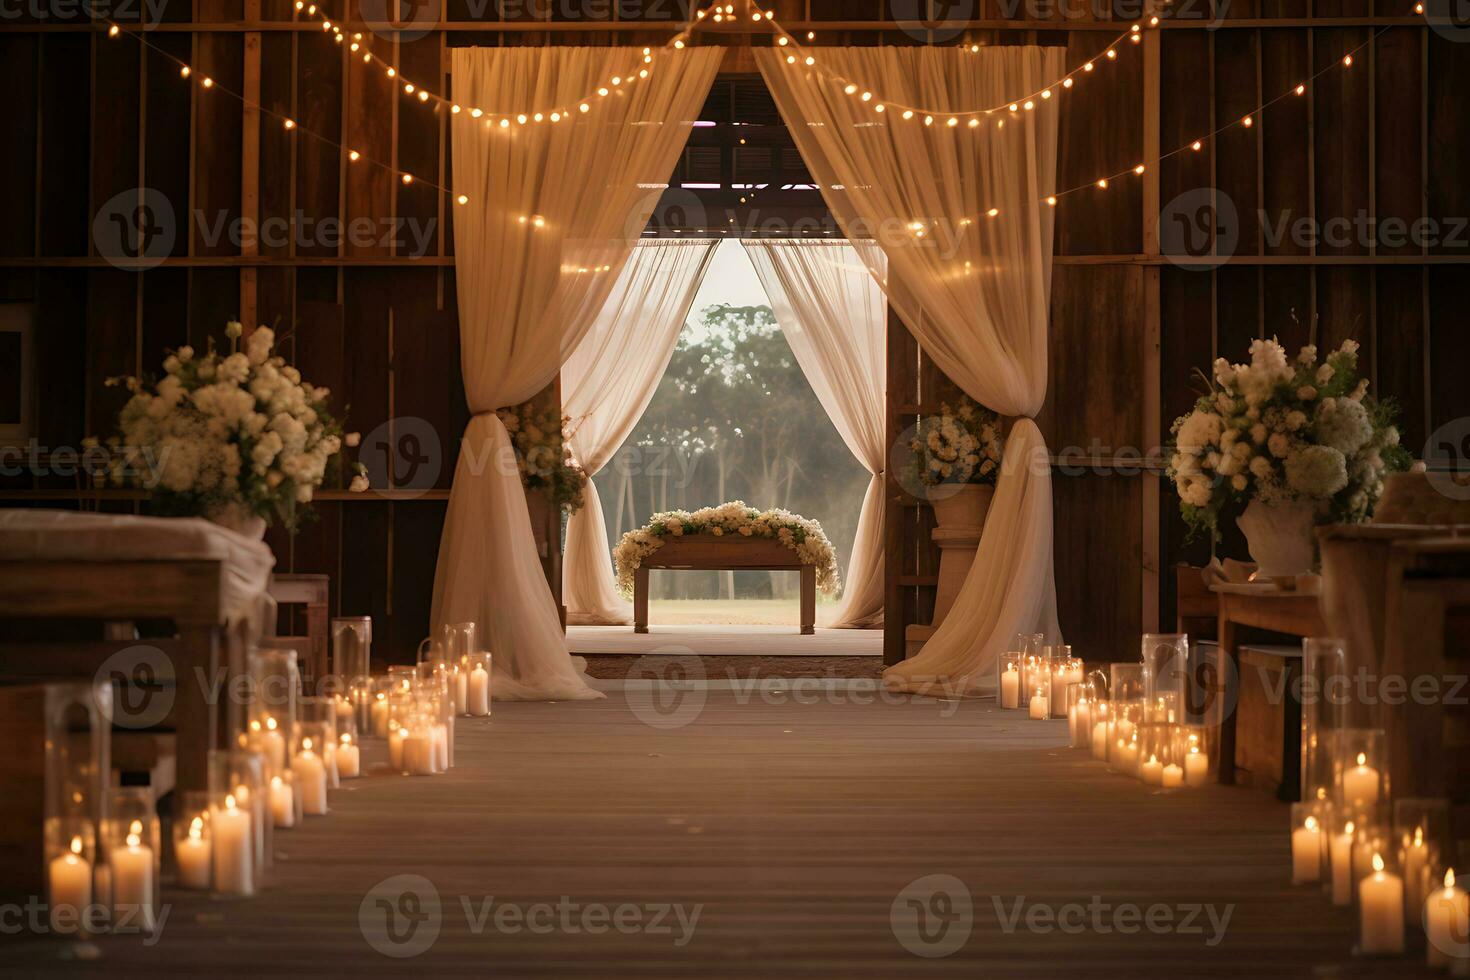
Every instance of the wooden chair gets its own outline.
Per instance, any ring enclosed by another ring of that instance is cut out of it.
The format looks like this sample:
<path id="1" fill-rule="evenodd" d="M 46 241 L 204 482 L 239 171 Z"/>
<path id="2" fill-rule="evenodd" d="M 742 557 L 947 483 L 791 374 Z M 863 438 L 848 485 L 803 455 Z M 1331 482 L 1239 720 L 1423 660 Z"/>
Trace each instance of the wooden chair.
<path id="1" fill-rule="evenodd" d="M 329 576 L 318 574 L 272 574 L 268 592 L 280 607 L 295 606 L 304 607 L 306 636 L 278 636 L 266 641 L 278 647 L 296 649 L 302 673 L 303 686 L 309 690 L 329 672 L 328 659 L 330 642 L 329 627 Z"/>

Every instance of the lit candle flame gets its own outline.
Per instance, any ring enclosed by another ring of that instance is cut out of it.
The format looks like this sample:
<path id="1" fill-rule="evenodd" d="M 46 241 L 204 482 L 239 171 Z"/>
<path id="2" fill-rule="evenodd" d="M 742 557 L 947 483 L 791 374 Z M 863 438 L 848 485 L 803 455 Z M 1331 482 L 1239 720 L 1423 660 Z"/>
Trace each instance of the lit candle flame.
<path id="1" fill-rule="evenodd" d="M 1306 817 L 1304 824 L 1305 829 L 1312 831 L 1316 831 L 1318 828 L 1318 824 L 1315 817 L 1310 815 Z"/>
<path id="2" fill-rule="evenodd" d="M 1455 877 L 1453 868 L 1448 868 L 1443 878 L 1446 891 L 1452 890 L 1455 886 Z"/>
<path id="3" fill-rule="evenodd" d="M 1366 761 L 1366 755 L 1361 752 L 1357 754 L 1356 761 L 1357 765 L 1361 767 L 1365 765 Z"/>
<path id="4" fill-rule="evenodd" d="M 343 733 L 340 737 L 340 741 L 345 745 L 350 745 L 352 741 L 352 736 L 348 733 Z"/>
<path id="5" fill-rule="evenodd" d="M 190 839 L 197 841 L 202 838 L 203 821 L 202 817 L 195 816 L 192 821 L 188 832 Z"/>
<path id="6" fill-rule="evenodd" d="M 1355 825 L 1353 821 L 1348 821 L 1345 825 L 1344 830 L 1345 834 L 1351 836 L 1355 831 Z"/>
<path id="7" fill-rule="evenodd" d="M 232 810 L 236 809 L 236 797 L 232 794 L 227 794 L 225 802 L 226 808 Z"/>
<path id="8" fill-rule="evenodd" d="M 73 855 L 79 855 L 82 853 L 83 847 L 82 839 L 78 836 L 74 836 L 70 843 L 70 849 Z"/>
<path id="9" fill-rule="evenodd" d="M 305 738 L 303 741 L 303 752 L 310 753 L 312 746 L 312 740 L 309 738 Z"/>
<path id="10" fill-rule="evenodd" d="M 1382 857 L 1377 853 L 1375 853 L 1372 860 L 1372 865 L 1375 872 L 1379 873 L 1383 872 L 1385 866 Z"/>
<path id="11" fill-rule="evenodd" d="M 272 717 L 268 717 L 266 721 L 266 726 L 269 730 L 273 731 L 277 729 L 277 724 L 276 720 Z"/>

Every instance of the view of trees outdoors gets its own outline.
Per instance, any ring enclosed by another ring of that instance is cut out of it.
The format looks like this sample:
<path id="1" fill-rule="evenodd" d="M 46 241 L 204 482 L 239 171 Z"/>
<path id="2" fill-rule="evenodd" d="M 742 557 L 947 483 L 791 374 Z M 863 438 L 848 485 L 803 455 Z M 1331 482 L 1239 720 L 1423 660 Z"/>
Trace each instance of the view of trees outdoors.
<path id="1" fill-rule="evenodd" d="M 697 307 L 683 330 L 668 369 L 642 419 L 612 461 L 595 476 L 612 545 L 628 530 L 643 525 L 654 512 L 671 509 L 692 510 L 738 498 L 757 508 L 782 507 L 820 522 L 837 551 L 839 567 L 846 568 L 869 475 L 850 453 L 809 386 L 768 306 L 721 303 Z M 799 580 L 796 573 L 653 572 L 650 597 L 657 599 L 795 599 Z"/>

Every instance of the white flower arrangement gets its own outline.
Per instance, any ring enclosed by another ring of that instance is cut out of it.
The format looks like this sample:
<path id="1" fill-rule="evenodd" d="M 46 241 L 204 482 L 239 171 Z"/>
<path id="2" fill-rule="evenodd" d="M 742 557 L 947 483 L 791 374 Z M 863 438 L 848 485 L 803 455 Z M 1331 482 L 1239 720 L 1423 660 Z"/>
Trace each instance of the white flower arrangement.
<path id="1" fill-rule="evenodd" d="M 125 384 L 133 395 L 120 411 L 117 434 L 106 441 L 112 451 L 108 477 L 115 484 L 149 490 L 151 509 L 161 514 L 199 516 L 238 526 L 253 515 L 294 529 L 343 443 L 357 444 L 358 434 L 346 434 L 326 408 L 330 392 L 303 381 L 298 371 L 274 352 L 275 333 L 266 326 L 253 330 L 240 351 L 241 324 L 233 321 L 225 326 L 231 353 L 216 353 L 212 343 L 202 356 L 188 345 L 170 353 L 163 362 L 164 376 L 155 384 L 138 377 L 109 378 L 108 385 Z M 365 468 L 357 463 L 350 490 L 366 490 Z"/>
<path id="2" fill-rule="evenodd" d="M 924 487 L 945 484 L 994 484 L 999 476 L 1002 453 L 999 416 L 962 395 L 953 407 L 948 403 L 941 403 L 939 413 L 923 418 L 909 444 L 913 455 L 913 475 Z"/>
<path id="3" fill-rule="evenodd" d="M 1252 342 L 1250 363 L 1234 365 L 1222 358 L 1215 362 L 1211 387 L 1190 413 L 1175 420 L 1169 474 L 1180 496 L 1182 515 L 1193 531 L 1216 533 L 1222 509 L 1258 499 L 1264 504 L 1306 502 L 1314 505 L 1319 519 L 1350 524 L 1366 520 L 1382 491 L 1384 473 L 1406 468 L 1409 454 L 1400 447 L 1394 405 L 1367 396 L 1368 381 L 1357 377 L 1357 343 L 1349 340 L 1319 364 L 1315 346 L 1304 347 L 1293 363 L 1275 339 Z"/>
<path id="4" fill-rule="evenodd" d="M 632 595 L 635 573 L 645 559 L 661 548 L 667 538 L 703 534 L 719 537 L 730 535 L 774 539 L 795 552 L 801 563 L 815 566 L 817 588 L 825 594 L 835 595 L 841 586 L 835 551 L 819 523 L 781 509 L 758 511 L 739 500 L 690 512 L 674 511 L 655 514 L 646 526 L 625 533 L 614 551 L 618 588 L 625 595 Z"/>

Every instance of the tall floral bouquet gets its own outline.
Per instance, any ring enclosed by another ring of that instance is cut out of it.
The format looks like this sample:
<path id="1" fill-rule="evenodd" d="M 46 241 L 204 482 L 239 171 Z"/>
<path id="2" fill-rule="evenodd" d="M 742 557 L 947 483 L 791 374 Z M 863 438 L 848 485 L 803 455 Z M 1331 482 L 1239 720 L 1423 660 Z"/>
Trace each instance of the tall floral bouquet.
<path id="1" fill-rule="evenodd" d="M 546 488 L 554 504 L 573 514 L 583 506 L 588 477 L 584 469 L 573 459 L 567 439 L 570 418 L 550 409 L 537 409 L 530 402 L 515 407 L 498 410 L 497 414 L 510 435 L 523 485 L 531 489 Z"/>
<path id="2" fill-rule="evenodd" d="M 999 416 L 962 394 L 955 404 L 942 403 L 938 414 L 924 417 L 910 442 L 913 475 L 924 487 L 945 484 L 995 484 L 999 474 L 1002 453 Z"/>
<path id="3" fill-rule="evenodd" d="M 120 411 L 117 434 L 105 440 L 112 453 L 107 477 L 113 484 L 148 490 L 151 510 L 164 515 L 202 516 L 237 529 L 246 528 L 254 517 L 294 529 L 326 476 L 328 464 L 344 444 L 356 445 L 357 434 L 346 435 L 327 407 L 329 391 L 303 381 L 298 371 L 274 352 L 275 333 L 267 327 L 256 328 L 240 348 L 241 324 L 233 321 L 225 326 L 231 352 L 216 352 L 212 339 L 203 355 L 184 345 L 164 358 L 162 379 L 127 377 L 108 379 L 108 385 L 124 384 L 133 395 Z M 366 489 L 365 472 L 358 463 L 351 489 Z"/>
<path id="4" fill-rule="evenodd" d="M 1223 509 L 1257 500 L 1264 504 L 1311 503 L 1319 521 L 1352 523 L 1366 520 L 1382 491 L 1384 473 L 1407 468 L 1410 456 L 1400 445 L 1393 404 L 1367 395 L 1368 381 L 1357 376 L 1357 343 L 1349 340 L 1319 363 L 1316 346 L 1303 347 L 1293 363 L 1275 339 L 1252 342 L 1250 363 L 1234 365 L 1222 358 L 1215 362 L 1212 383 L 1191 412 L 1175 421 L 1169 475 L 1179 492 L 1182 515 L 1193 531 L 1215 533 Z"/>
<path id="5" fill-rule="evenodd" d="M 793 551 L 802 563 L 815 566 L 817 588 L 826 594 L 835 594 L 841 586 L 835 550 L 819 523 L 784 510 L 758 511 L 739 500 L 690 512 L 679 510 L 655 514 L 646 526 L 625 533 L 614 551 L 618 588 L 626 595 L 632 594 L 636 572 L 646 558 L 661 548 L 668 538 L 703 534 L 774 539 Z"/>

